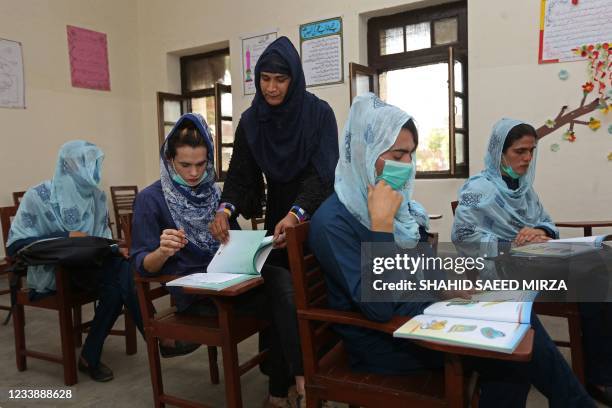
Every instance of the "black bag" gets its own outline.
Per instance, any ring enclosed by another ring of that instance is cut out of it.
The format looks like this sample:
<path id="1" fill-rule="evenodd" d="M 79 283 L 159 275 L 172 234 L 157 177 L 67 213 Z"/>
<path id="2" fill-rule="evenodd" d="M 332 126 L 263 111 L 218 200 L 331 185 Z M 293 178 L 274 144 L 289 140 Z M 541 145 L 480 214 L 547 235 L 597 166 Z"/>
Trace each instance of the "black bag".
<path id="1" fill-rule="evenodd" d="M 88 236 L 84 237 L 56 238 L 39 240 L 28 245 L 19 250 L 16 255 L 18 260 L 27 265 L 59 265 L 67 267 L 89 267 L 93 266 L 97 267 L 101 266 L 105 259 L 113 253 L 114 246 L 116 249 L 116 241 L 109 239 L 98 237 Z"/>

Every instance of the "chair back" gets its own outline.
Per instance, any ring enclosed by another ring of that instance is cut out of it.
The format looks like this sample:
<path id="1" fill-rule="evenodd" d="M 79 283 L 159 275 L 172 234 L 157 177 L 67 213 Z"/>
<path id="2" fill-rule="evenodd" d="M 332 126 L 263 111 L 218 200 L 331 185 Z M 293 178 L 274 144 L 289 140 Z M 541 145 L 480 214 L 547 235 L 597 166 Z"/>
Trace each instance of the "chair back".
<path id="1" fill-rule="evenodd" d="M 133 213 L 133 205 L 135 198 L 138 193 L 138 187 L 134 185 L 128 186 L 110 186 L 111 194 L 111 198 L 116 224 L 117 222 L 117 237 L 121 240 L 123 237 L 123 230 L 120 219 L 120 214 Z"/>
<path id="2" fill-rule="evenodd" d="M 459 202 L 457 201 L 451 201 L 451 207 L 453 215 L 454 216 Z"/>
<path id="3" fill-rule="evenodd" d="M 4 207 L 0 207 L 0 225 L 2 232 L 3 247 L 6 255 L 7 242 L 10 229 L 11 223 L 16 214 L 17 210 L 17 206 L 6 206 Z"/>
<path id="4" fill-rule="evenodd" d="M 15 206 L 18 207 L 22 199 L 26 192 L 27 191 L 17 191 L 19 192 L 14 192 L 12 193 L 13 201 Z"/>

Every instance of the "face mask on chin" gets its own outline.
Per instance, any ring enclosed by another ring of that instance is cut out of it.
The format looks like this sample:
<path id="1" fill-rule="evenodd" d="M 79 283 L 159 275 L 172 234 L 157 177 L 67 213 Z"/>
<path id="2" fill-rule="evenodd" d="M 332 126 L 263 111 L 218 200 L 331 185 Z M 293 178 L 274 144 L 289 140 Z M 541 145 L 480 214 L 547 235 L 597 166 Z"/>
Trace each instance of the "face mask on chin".
<path id="1" fill-rule="evenodd" d="M 172 166 L 174 171 L 172 175 L 171 176 L 172 180 L 179 184 L 180 185 L 193 188 L 197 186 L 206 178 L 207 174 L 207 170 L 204 171 L 204 172 L 196 184 L 192 185 L 182 178 L 178 172 L 177 172 L 173 161 Z"/>

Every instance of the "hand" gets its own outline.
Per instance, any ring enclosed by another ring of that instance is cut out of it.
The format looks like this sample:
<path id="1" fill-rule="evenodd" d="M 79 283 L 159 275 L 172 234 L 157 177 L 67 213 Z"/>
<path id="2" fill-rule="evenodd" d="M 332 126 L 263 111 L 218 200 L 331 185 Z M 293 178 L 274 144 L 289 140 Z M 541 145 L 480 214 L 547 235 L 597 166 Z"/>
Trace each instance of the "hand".
<path id="1" fill-rule="evenodd" d="M 229 215 L 223 211 L 219 211 L 221 212 L 217 212 L 213 221 L 209 226 L 210 231 L 213 237 L 214 238 L 223 244 L 227 243 L 229 239 Z"/>
<path id="2" fill-rule="evenodd" d="M 186 246 L 188 242 L 185 236 L 185 230 L 165 229 L 160 237 L 160 245 L 158 249 L 161 254 L 166 258 L 168 258 L 172 256 Z"/>
<path id="3" fill-rule="evenodd" d="M 129 249 L 126 247 L 120 247 L 119 249 L 119 253 L 126 259 L 130 258 L 129 257 Z"/>
<path id="4" fill-rule="evenodd" d="M 79 231 L 70 231 L 69 233 L 69 237 L 87 237 L 88 235 L 89 234 Z"/>
<path id="5" fill-rule="evenodd" d="M 372 231 L 389 232 L 393 233 L 393 220 L 403 200 L 403 196 L 399 193 L 394 191 L 383 179 L 374 186 L 368 185 L 368 210 L 370 217 Z"/>
<path id="6" fill-rule="evenodd" d="M 294 226 L 299 223 L 297 217 L 290 213 L 289 213 L 280 221 L 276 224 L 274 231 L 274 248 L 285 248 L 287 244 L 286 241 L 286 234 L 285 232 L 286 228 Z"/>
<path id="7" fill-rule="evenodd" d="M 550 238 L 546 234 L 544 230 L 536 228 L 523 227 L 518 233 L 514 240 L 515 244 L 518 246 L 534 243 L 547 242 Z"/>

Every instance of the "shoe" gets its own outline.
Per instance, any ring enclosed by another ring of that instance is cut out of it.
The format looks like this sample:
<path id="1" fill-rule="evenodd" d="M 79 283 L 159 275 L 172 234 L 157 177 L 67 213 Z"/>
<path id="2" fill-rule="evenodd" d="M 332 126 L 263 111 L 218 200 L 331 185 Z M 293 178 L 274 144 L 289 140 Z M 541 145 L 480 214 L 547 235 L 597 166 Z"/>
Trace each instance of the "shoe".
<path id="1" fill-rule="evenodd" d="M 97 382 L 106 382 L 110 381 L 114 378 L 113 371 L 107 366 L 101 362 L 98 363 L 97 367 L 86 366 L 79 358 L 78 366 L 78 370 L 89 375 L 91 379 Z"/>
<path id="2" fill-rule="evenodd" d="M 306 408 L 306 396 L 303 394 L 299 394 L 295 386 L 292 386 L 288 392 L 288 396 L 289 404 L 291 408 Z M 332 403 L 324 399 L 321 403 L 321 408 L 333 408 L 334 406 Z"/>
<path id="3" fill-rule="evenodd" d="M 587 384 L 586 388 L 588 393 L 595 399 L 608 407 L 612 407 L 612 386 L 605 386 L 601 387 L 593 384 Z"/>
<path id="4" fill-rule="evenodd" d="M 292 408 L 292 406 L 288 398 L 275 397 L 268 395 L 264 401 L 262 405 L 262 408 Z"/>
<path id="5" fill-rule="evenodd" d="M 192 343 L 175 340 L 175 347 L 171 347 L 163 346 L 160 342 L 159 346 L 160 354 L 163 358 L 170 358 L 185 355 L 191 353 L 197 349 L 202 345 L 197 343 Z"/>

